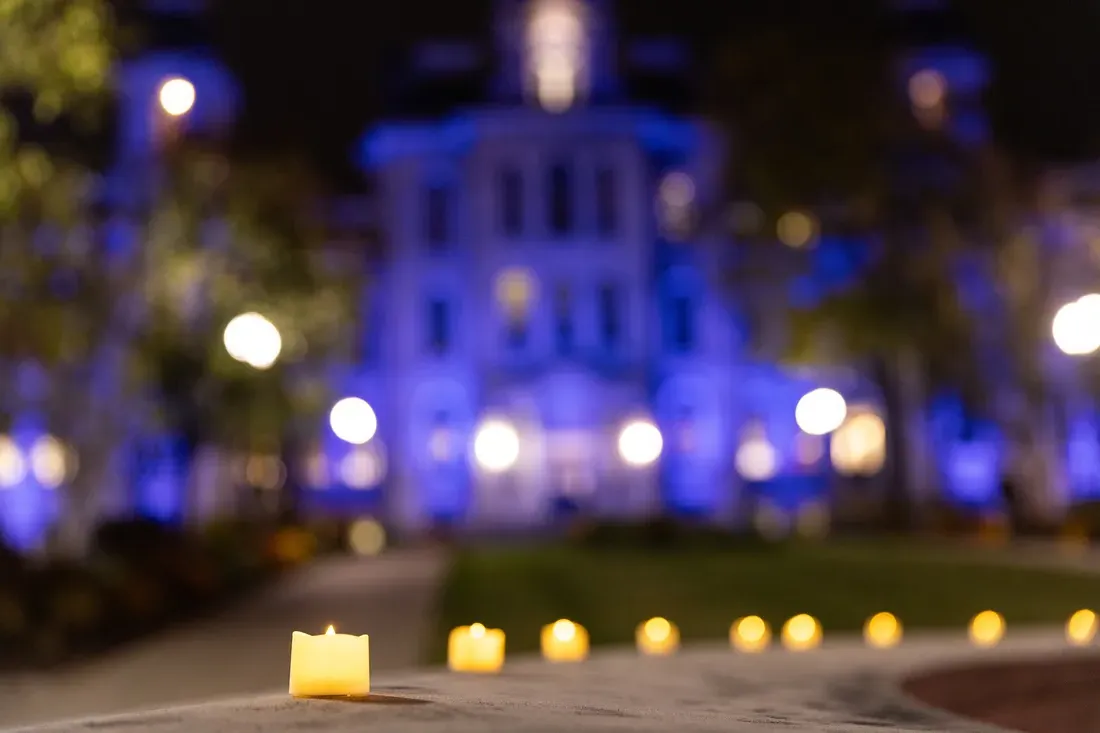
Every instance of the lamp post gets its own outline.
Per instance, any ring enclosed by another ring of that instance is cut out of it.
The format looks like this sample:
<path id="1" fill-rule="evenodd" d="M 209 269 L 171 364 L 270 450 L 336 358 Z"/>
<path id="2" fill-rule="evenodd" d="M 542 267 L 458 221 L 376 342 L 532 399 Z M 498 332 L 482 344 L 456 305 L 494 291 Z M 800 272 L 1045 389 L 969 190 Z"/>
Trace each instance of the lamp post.
<path id="1" fill-rule="evenodd" d="M 282 337 L 276 326 L 259 313 L 249 312 L 237 316 L 228 323 L 223 334 L 223 342 L 226 350 L 231 357 L 258 370 L 267 370 L 275 364 L 282 350 Z"/>
<path id="2" fill-rule="evenodd" d="M 1057 311 L 1052 323 L 1052 336 L 1056 346 L 1066 355 L 1075 356 L 1088 356 L 1100 350 L 1100 294 L 1089 294 L 1063 306 Z"/>

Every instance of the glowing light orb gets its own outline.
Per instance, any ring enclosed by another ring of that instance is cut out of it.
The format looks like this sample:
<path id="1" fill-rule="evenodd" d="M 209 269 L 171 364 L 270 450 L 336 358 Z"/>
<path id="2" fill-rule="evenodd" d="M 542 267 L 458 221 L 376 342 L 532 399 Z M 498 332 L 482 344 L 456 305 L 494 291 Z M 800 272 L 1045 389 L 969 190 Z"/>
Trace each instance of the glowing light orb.
<path id="1" fill-rule="evenodd" d="M 847 414 L 847 405 L 842 395 L 834 390 L 826 388 L 820 388 L 812 391 L 803 396 L 796 405 L 795 418 L 798 427 L 804 432 L 810 435 L 825 435 L 832 432 L 842 425 Z"/>
<path id="2" fill-rule="evenodd" d="M 356 397 L 348 397 L 340 400 L 331 408 L 329 415 L 329 424 L 334 434 L 343 441 L 355 445 L 363 445 L 370 441 L 377 433 L 378 425 L 377 417 L 372 407 L 363 399 Z"/>
<path id="3" fill-rule="evenodd" d="M 969 625 L 969 639 L 974 646 L 985 648 L 993 647 L 1001 641 L 1005 632 L 1005 623 L 1003 617 L 995 611 L 987 610 L 981 612 L 974 616 Z"/>
<path id="4" fill-rule="evenodd" d="M 509 470 L 517 463 L 520 453 L 520 441 L 518 433 L 511 424 L 502 420 L 487 420 L 476 432 L 473 448 L 475 460 L 482 469 L 490 473 L 502 473 Z"/>
<path id="5" fill-rule="evenodd" d="M 663 438 L 658 428 L 650 422 L 641 420 L 630 423 L 625 426 L 620 433 L 618 441 L 618 449 L 620 456 L 624 462 L 633 467 L 643 467 L 655 463 L 661 455 L 663 448 Z"/>
<path id="6" fill-rule="evenodd" d="M 776 449 L 765 437 L 758 436 L 748 438 L 741 443 L 735 455 L 735 467 L 739 475 L 747 481 L 760 482 L 767 481 L 775 477 L 778 472 L 779 464 L 779 458 Z"/>
<path id="7" fill-rule="evenodd" d="M 931 110 L 941 105 L 946 94 L 946 81 L 940 72 L 930 69 L 926 69 L 916 73 L 910 78 L 908 88 L 910 100 L 914 107 L 923 110 Z"/>
<path id="8" fill-rule="evenodd" d="M 654 617 L 639 625 L 636 631 L 636 645 L 643 654 L 655 656 L 664 656 L 674 653 L 679 647 L 679 631 L 677 627 L 666 619 L 661 617 Z"/>
<path id="9" fill-rule="evenodd" d="M 871 617 L 866 623 L 863 631 L 864 639 L 869 646 L 882 649 L 894 647 L 900 643 L 902 636 L 902 625 L 895 616 L 888 612 L 880 612 Z"/>
<path id="10" fill-rule="evenodd" d="M 784 625 L 782 631 L 782 642 L 787 649 L 793 651 L 807 651 L 815 648 L 820 645 L 822 637 L 821 627 L 815 618 L 807 614 L 798 614 L 787 621 Z"/>
<path id="11" fill-rule="evenodd" d="M 1100 294 L 1090 294 L 1061 307 L 1056 314 L 1052 323 L 1052 335 L 1056 346 L 1065 354 L 1077 356 L 1089 355 L 1100 349 Z"/>
<path id="12" fill-rule="evenodd" d="M 386 547 L 386 533 L 379 521 L 369 518 L 358 520 L 351 525 L 348 534 L 348 545 L 354 553 L 361 556 L 374 556 L 380 554 Z"/>
<path id="13" fill-rule="evenodd" d="M 883 468 L 886 458 L 886 442 L 887 436 L 885 423 L 877 414 L 867 411 L 862 411 L 850 416 L 833 434 L 830 447 L 830 457 L 835 468 L 841 475 L 866 476 L 874 475 Z"/>
<path id="14" fill-rule="evenodd" d="M 1067 622 L 1065 630 L 1067 641 L 1071 644 L 1077 646 L 1085 646 L 1090 644 L 1096 636 L 1098 629 L 1098 621 L 1096 613 L 1087 609 L 1083 609 L 1074 613 Z"/>
<path id="15" fill-rule="evenodd" d="M 53 437 L 48 435 L 39 438 L 33 443 L 29 452 L 30 469 L 36 480 L 45 488 L 51 489 L 56 488 L 65 482 L 69 474 L 68 458 L 66 449 L 60 441 Z"/>
<path id="16" fill-rule="evenodd" d="M 191 111 L 196 100 L 196 90 L 191 81 L 181 77 L 174 77 L 163 82 L 159 88 L 158 99 L 161 109 L 167 114 L 174 117 L 180 117 Z"/>
<path id="17" fill-rule="evenodd" d="M 227 325 L 223 334 L 223 343 L 230 356 L 236 360 L 245 363 L 259 370 L 266 370 L 275 364 L 282 350 L 282 340 L 279 330 L 266 318 L 258 313 L 251 312 L 236 316 Z"/>
<path id="18" fill-rule="evenodd" d="M 27 465 L 21 450 L 11 438 L 6 436 L 0 436 L 0 488 L 10 488 L 18 485 L 24 480 L 27 474 Z"/>
<path id="19" fill-rule="evenodd" d="M 814 239 L 817 227 L 814 219 L 808 214 L 798 211 L 784 213 L 777 222 L 777 236 L 783 244 L 793 248 L 801 248 L 811 243 Z"/>
<path id="20" fill-rule="evenodd" d="M 563 642 L 572 640 L 576 635 L 576 625 L 570 621 L 563 619 L 554 623 L 552 631 L 555 638 Z"/>
<path id="21" fill-rule="evenodd" d="M 771 638 L 771 632 L 766 622 L 758 616 L 748 616 L 734 622 L 730 630 L 730 643 L 736 650 L 744 652 L 758 652 L 763 650 L 769 645 Z"/>

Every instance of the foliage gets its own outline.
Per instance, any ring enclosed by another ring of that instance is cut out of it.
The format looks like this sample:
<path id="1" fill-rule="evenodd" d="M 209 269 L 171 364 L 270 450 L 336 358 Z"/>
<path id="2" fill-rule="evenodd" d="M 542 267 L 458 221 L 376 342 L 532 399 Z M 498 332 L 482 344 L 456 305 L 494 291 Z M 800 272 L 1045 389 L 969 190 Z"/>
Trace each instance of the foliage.
<path id="1" fill-rule="evenodd" d="M 113 26 L 108 4 L 103 0 L 4 0 L 0 5 L 0 90 L 4 95 L 4 104 L 0 105 L 0 215 L 11 215 L 21 203 L 47 200 L 54 208 L 64 205 L 65 178 L 74 173 L 63 161 L 56 160 L 41 146 L 28 141 L 27 127 L 33 120 L 41 124 L 54 123 L 64 115 L 68 122 L 84 129 L 93 124 L 109 84 L 109 74 L 114 55 L 112 46 Z"/>
<path id="2" fill-rule="evenodd" d="M 744 615 L 758 614 L 776 630 L 788 618 L 799 613 L 811 613 L 821 622 L 826 634 L 859 630 L 869 616 L 886 608 L 897 615 L 909 630 L 940 628 L 963 630 L 971 615 L 991 606 L 1004 614 L 1008 624 L 1061 624 L 1100 589 L 1100 578 L 1017 567 L 993 554 L 977 558 L 972 551 L 920 545 L 911 540 L 813 545 L 788 544 L 770 551 L 699 547 L 671 553 L 663 549 L 623 548 L 597 552 L 571 547 L 546 547 L 467 550 L 455 558 L 441 592 L 432 661 L 437 662 L 445 649 L 446 634 L 452 627 L 477 621 L 506 631 L 510 653 L 537 651 L 540 626 L 566 617 L 586 626 L 593 644 L 631 644 L 636 625 L 655 614 L 678 624 L 684 639 L 726 640 L 731 622 Z"/>

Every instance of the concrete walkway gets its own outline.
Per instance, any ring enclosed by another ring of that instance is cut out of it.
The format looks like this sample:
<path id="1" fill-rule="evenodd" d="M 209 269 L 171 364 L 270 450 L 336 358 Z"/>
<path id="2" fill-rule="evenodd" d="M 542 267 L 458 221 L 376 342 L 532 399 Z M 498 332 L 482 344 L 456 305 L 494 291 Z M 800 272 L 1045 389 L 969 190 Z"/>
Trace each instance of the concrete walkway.
<path id="1" fill-rule="evenodd" d="M 279 689 L 285 687 L 291 630 L 319 633 L 330 625 L 371 634 L 372 662 L 379 671 L 413 667 L 421 661 L 432 604 L 444 564 L 440 553 L 420 550 L 387 554 L 377 558 L 329 560 L 306 568 L 237 609 L 123 650 L 108 657 L 65 672 L 0 679 L 0 728 L 81 716 L 96 715 Z"/>
<path id="2" fill-rule="evenodd" d="M 637 732 L 727 733 L 776 731 L 828 733 L 866 733 L 871 730 L 911 733 L 976 733 L 993 729 L 923 706 L 899 693 L 898 682 L 907 675 L 935 667 L 970 662 L 1081 652 L 1068 649 L 1059 631 L 1012 634 L 995 650 L 973 650 L 961 631 L 950 635 L 915 637 L 894 650 L 870 650 L 851 637 L 805 653 L 771 651 L 758 655 L 735 654 L 722 644 L 688 648 L 672 658 L 642 658 L 628 649 L 600 653 L 580 665 L 551 665 L 532 658 L 508 663 L 501 675 L 478 676 L 439 672 L 406 675 L 376 674 L 373 698 L 363 701 L 293 700 L 281 690 L 268 695 L 98 720 L 84 720 L 35 729 L 43 733 L 73 733 L 91 730 L 138 730 L 156 733 L 206 733 L 234 731 L 315 731 L 319 733 L 382 731 L 389 733 L 510 733 L 535 730 L 540 733 Z"/>

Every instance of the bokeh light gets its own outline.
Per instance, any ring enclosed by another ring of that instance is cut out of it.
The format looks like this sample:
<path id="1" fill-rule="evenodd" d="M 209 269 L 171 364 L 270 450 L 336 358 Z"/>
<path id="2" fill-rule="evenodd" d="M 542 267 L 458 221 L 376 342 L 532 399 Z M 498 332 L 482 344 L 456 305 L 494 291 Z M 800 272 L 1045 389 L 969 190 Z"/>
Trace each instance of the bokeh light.
<path id="1" fill-rule="evenodd" d="M 831 462 L 839 474 L 851 476 L 870 476 L 879 472 L 885 464 L 887 449 L 887 436 L 885 423 L 876 413 L 866 410 L 853 411 L 849 417 L 831 436 L 830 453 Z"/>
<path id="2" fill-rule="evenodd" d="M 819 646 L 822 639 L 822 634 L 820 625 L 815 618 L 807 614 L 798 614 L 787 621 L 783 626 L 781 635 L 783 644 L 790 651 L 808 651 Z"/>
<path id="3" fill-rule="evenodd" d="M 636 643 L 639 650 L 644 654 L 656 656 L 662 656 L 672 654 L 679 648 L 679 631 L 677 627 L 665 618 L 655 617 L 641 623 L 636 631 Z"/>
<path id="4" fill-rule="evenodd" d="M 482 469 L 489 473 L 502 473 L 512 468 L 520 457 L 520 441 L 518 433 L 512 425 L 504 420 L 491 419 L 485 421 L 476 431 L 473 448 L 475 460 Z"/>
<path id="5" fill-rule="evenodd" d="M 10 488 L 18 485 L 27 477 L 27 464 L 22 452 L 16 443 L 9 436 L 0 436 L 0 488 Z"/>
<path id="6" fill-rule="evenodd" d="M 192 110 L 196 99 L 196 90 L 191 81 L 181 77 L 174 77 L 164 81 L 159 88 L 158 101 L 161 108 L 166 114 L 175 117 L 183 116 Z"/>
<path id="7" fill-rule="evenodd" d="M 1067 622 L 1065 629 L 1066 638 L 1069 643 L 1076 646 L 1086 646 L 1091 644 L 1097 633 L 1098 627 L 1098 621 L 1096 613 L 1088 609 L 1083 609 L 1074 613 Z"/>
<path id="8" fill-rule="evenodd" d="M 764 434 L 749 434 L 741 443 L 735 455 L 735 467 L 739 475 L 747 481 L 760 482 L 767 481 L 775 477 L 779 468 L 779 458 L 777 450 Z"/>
<path id="9" fill-rule="evenodd" d="M 769 626 L 761 617 L 753 615 L 739 619 L 731 625 L 730 634 L 730 643 L 736 650 L 744 652 L 758 652 L 764 650 L 769 645 L 771 638 L 771 632 Z"/>
<path id="10" fill-rule="evenodd" d="M 1001 641 L 1005 632 L 1005 623 L 1003 617 L 995 611 L 987 610 L 979 613 L 971 620 L 969 627 L 969 638 L 972 644 L 978 647 L 985 648 L 993 647 Z"/>
<path id="11" fill-rule="evenodd" d="M 378 426 L 377 417 L 372 407 L 363 399 L 356 397 L 348 397 L 340 400 L 331 408 L 329 415 L 329 423 L 333 433 L 341 440 L 352 445 L 363 445 L 373 439 L 377 432 Z"/>
<path id="12" fill-rule="evenodd" d="M 346 455 L 341 461 L 338 468 L 340 481 L 347 488 L 355 490 L 368 490 L 376 487 L 385 479 L 387 468 L 385 454 L 374 445 L 357 448 Z"/>
<path id="13" fill-rule="evenodd" d="M 62 485 L 70 477 L 70 469 L 67 451 L 63 443 L 54 437 L 47 435 L 39 438 L 33 443 L 29 452 L 29 460 L 31 472 L 37 481 L 45 488 L 53 489 Z"/>
<path id="14" fill-rule="evenodd" d="M 1057 312 L 1052 323 L 1052 335 L 1056 346 L 1066 355 L 1081 356 L 1088 355 L 1100 350 L 1100 294 L 1090 294 L 1063 306 Z"/>
<path id="15" fill-rule="evenodd" d="M 869 646 L 880 649 L 891 648 L 898 645 L 902 638 L 902 625 L 894 615 L 888 612 L 881 612 L 872 616 L 866 623 L 863 631 L 864 639 Z"/>
<path id="16" fill-rule="evenodd" d="M 805 433 L 818 436 L 827 434 L 835 430 L 843 424 L 847 414 L 846 402 L 841 394 L 834 390 L 826 388 L 820 388 L 812 391 L 803 396 L 797 404 L 795 411 L 795 419 L 798 426 Z"/>
<path id="17" fill-rule="evenodd" d="M 628 424 L 621 430 L 618 440 L 618 447 L 619 455 L 626 464 L 635 467 L 643 467 L 655 463 L 659 458 L 663 449 L 663 439 L 660 431 L 653 423 L 643 420 L 638 420 Z"/>
<path id="18" fill-rule="evenodd" d="M 273 323 L 259 313 L 249 312 L 237 316 L 228 323 L 223 334 L 223 343 L 230 356 L 236 360 L 247 364 L 259 370 L 266 370 L 275 364 L 282 350 L 282 338 L 279 331 Z"/>
<path id="19" fill-rule="evenodd" d="M 784 213 L 777 221 L 777 236 L 782 243 L 793 248 L 801 248 L 811 243 L 815 238 L 817 226 L 814 218 L 805 212 L 797 211 Z"/>
<path id="20" fill-rule="evenodd" d="M 943 75 L 932 69 L 927 69 L 916 72 L 909 80 L 908 89 L 910 100 L 915 108 L 926 111 L 935 109 L 942 105 L 945 99 L 947 86 Z"/>
<path id="21" fill-rule="evenodd" d="M 363 518 L 352 523 L 348 531 L 348 545 L 354 554 L 362 556 L 374 556 L 380 554 L 385 548 L 387 539 L 385 530 L 379 522 L 372 518 Z"/>

